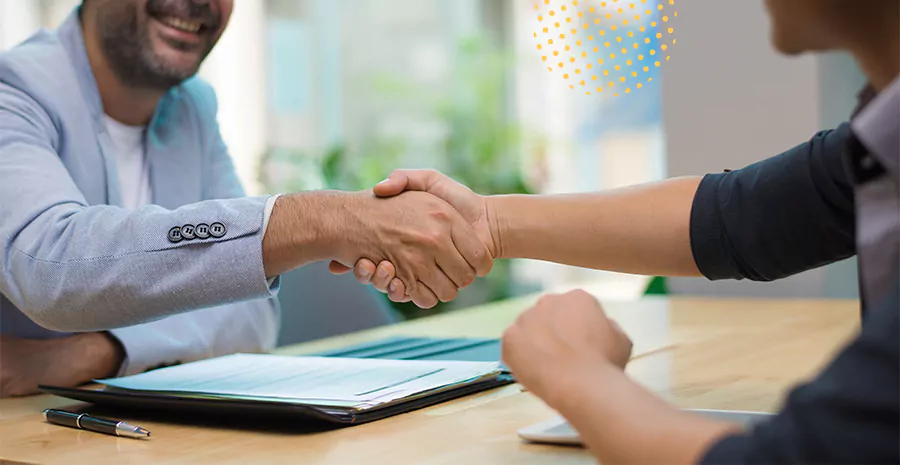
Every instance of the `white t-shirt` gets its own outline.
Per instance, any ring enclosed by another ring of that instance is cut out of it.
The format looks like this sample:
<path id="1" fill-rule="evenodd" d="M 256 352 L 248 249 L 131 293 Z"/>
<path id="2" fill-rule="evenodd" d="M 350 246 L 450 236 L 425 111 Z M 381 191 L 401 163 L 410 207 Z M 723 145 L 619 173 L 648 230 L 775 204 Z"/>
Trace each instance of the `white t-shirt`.
<path id="1" fill-rule="evenodd" d="M 104 115 L 104 123 L 116 150 L 116 160 L 118 171 L 120 190 L 124 207 L 128 209 L 136 209 L 152 203 L 152 193 L 149 180 L 149 169 L 146 157 L 145 144 L 146 126 L 129 126 Z"/>

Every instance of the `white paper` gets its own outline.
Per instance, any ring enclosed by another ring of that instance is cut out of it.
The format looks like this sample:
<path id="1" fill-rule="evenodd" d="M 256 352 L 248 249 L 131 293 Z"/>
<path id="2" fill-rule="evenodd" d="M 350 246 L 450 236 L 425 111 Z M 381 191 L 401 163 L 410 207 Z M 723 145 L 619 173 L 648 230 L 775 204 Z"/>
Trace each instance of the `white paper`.
<path id="1" fill-rule="evenodd" d="M 133 376 L 97 381 L 115 388 L 143 391 L 249 398 L 272 398 L 324 405 L 349 406 L 372 406 L 494 374 L 499 370 L 499 363 L 489 362 L 411 361 L 238 354 L 153 371 Z"/>

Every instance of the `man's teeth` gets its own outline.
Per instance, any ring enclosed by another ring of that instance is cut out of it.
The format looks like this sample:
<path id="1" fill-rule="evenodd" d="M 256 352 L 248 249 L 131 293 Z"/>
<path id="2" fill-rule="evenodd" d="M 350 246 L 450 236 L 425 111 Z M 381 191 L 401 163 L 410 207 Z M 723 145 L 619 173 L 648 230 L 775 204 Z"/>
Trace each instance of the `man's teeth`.
<path id="1" fill-rule="evenodd" d="M 174 17 L 169 16 L 165 17 L 161 17 L 160 21 L 169 26 L 186 32 L 192 33 L 196 33 L 200 30 L 202 25 L 200 23 L 189 21 Z"/>

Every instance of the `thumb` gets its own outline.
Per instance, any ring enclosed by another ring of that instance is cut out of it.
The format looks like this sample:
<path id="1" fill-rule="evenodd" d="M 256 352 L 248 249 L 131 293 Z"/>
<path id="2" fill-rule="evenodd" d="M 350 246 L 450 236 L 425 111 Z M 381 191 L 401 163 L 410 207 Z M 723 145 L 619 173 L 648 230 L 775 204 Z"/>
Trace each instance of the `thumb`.
<path id="1" fill-rule="evenodd" d="M 333 274 L 338 275 L 342 275 L 348 273 L 352 269 L 340 263 L 332 260 L 329 264 L 329 271 Z"/>
<path id="2" fill-rule="evenodd" d="M 375 194 L 380 197 L 388 197 L 398 195 L 405 191 L 416 191 L 427 192 L 442 197 L 435 190 L 442 180 L 447 178 L 436 170 L 397 170 L 392 173 L 389 178 L 377 185 L 374 189 Z"/>
<path id="3" fill-rule="evenodd" d="M 407 189 L 408 183 L 408 177 L 405 172 L 399 171 L 395 171 L 386 179 L 375 186 L 373 190 L 375 195 L 382 198 L 395 196 L 401 194 Z"/>

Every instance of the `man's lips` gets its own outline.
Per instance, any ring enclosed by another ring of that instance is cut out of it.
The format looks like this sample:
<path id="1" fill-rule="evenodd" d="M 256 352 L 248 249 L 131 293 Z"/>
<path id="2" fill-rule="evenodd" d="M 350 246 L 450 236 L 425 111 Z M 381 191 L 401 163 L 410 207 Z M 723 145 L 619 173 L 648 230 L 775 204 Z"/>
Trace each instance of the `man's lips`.
<path id="1" fill-rule="evenodd" d="M 202 22 L 168 15 L 150 15 L 150 21 L 158 31 L 158 34 L 172 45 L 178 43 L 182 45 L 175 46 L 183 51 L 187 51 L 186 47 L 190 48 L 203 46 L 206 41 L 213 30 L 206 24 Z"/>
<path id="2" fill-rule="evenodd" d="M 203 23 L 180 18 L 173 16 L 164 15 L 162 16 L 154 16 L 155 19 L 170 27 L 184 32 L 198 34 L 204 26 Z"/>

